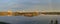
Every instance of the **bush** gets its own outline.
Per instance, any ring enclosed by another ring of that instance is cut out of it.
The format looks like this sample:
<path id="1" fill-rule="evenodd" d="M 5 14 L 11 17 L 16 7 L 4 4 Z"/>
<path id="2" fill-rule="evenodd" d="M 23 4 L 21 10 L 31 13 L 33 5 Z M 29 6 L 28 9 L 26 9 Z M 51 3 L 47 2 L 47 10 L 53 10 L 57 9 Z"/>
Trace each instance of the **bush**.
<path id="1" fill-rule="evenodd" d="M 0 23 L 1 24 L 9 24 L 11 23 L 1 22 Z"/>

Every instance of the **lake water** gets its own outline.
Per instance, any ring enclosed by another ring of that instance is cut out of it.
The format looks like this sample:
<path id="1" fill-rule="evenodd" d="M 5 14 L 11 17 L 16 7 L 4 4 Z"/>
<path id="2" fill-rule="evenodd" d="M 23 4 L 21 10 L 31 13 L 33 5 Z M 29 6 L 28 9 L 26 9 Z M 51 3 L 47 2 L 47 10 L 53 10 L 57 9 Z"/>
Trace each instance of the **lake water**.
<path id="1" fill-rule="evenodd" d="M 57 19 L 59 23 L 60 24 L 60 20 L 59 22 L 60 18 L 60 15 L 41 15 L 39 16 L 30 17 L 18 16 L 9 16 L 11 17 L 7 16 L 0 16 L 0 21 L 5 22 L 12 24 L 49 24 L 50 20 L 52 19 L 53 20 Z"/>

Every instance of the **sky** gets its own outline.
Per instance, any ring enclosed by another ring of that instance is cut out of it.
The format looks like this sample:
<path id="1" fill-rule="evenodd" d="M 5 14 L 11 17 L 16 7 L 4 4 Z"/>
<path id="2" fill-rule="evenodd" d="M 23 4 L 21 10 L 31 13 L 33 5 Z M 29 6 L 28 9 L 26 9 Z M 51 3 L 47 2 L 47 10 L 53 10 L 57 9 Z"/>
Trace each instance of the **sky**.
<path id="1" fill-rule="evenodd" d="M 17 10 L 21 11 L 25 10 L 26 11 L 53 11 L 51 10 L 57 11 L 55 10 L 59 11 L 60 9 L 59 5 L 60 7 L 60 1 L 58 0 L 0 0 L 0 11 L 9 11 L 7 10 L 17 11 Z"/>

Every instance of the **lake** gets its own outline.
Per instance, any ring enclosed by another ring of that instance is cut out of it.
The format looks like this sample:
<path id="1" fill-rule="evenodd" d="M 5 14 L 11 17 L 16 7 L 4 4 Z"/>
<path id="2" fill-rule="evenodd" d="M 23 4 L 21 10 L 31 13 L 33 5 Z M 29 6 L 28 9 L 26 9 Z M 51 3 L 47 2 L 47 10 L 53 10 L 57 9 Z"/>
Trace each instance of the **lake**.
<path id="1" fill-rule="evenodd" d="M 60 20 L 59 22 L 60 18 L 60 15 L 41 15 L 39 16 L 30 17 L 18 16 L 9 16 L 11 17 L 7 16 L 0 16 L 0 21 L 2 22 L 6 22 L 12 24 L 49 24 L 50 22 L 50 20 L 54 20 L 57 19 L 58 20 L 58 24 L 60 24 Z"/>

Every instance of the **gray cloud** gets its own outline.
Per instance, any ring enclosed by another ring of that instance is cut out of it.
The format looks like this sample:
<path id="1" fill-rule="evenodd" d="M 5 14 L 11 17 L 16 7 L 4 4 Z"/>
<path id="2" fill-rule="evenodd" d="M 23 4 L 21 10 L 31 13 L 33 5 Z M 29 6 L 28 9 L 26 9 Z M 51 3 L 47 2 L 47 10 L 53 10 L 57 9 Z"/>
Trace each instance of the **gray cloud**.
<path id="1" fill-rule="evenodd" d="M 3 1 L 1 0 L 1 2 L 0 2 L 0 10 L 8 10 L 11 9 L 11 10 L 16 11 L 16 10 L 59 10 L 60 7 L 59 6 L 60 6 L 60 4 L 58 0 L 56 1 L 56 0 L 54 1 L 54 0 L 51 0 L 51 3 L 49 2 L 49 0 L 9 0 L 8 1 L 6 0 L 6 1 Z M 49 6 L 49 5 L 51 5 Z M 50 6 L 52 6 L 50 7 Z M 58 2 L 57 1 L 58 1 Z M 50 3 L 50 4 L 49 4 Z M 51 3 L 52 3 L 52 4 Z"/>

